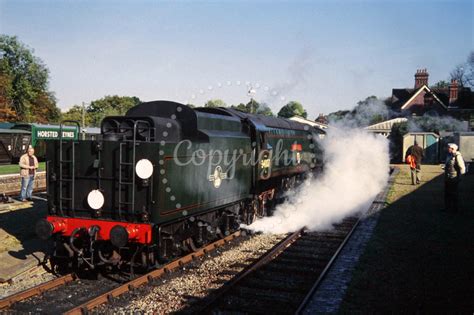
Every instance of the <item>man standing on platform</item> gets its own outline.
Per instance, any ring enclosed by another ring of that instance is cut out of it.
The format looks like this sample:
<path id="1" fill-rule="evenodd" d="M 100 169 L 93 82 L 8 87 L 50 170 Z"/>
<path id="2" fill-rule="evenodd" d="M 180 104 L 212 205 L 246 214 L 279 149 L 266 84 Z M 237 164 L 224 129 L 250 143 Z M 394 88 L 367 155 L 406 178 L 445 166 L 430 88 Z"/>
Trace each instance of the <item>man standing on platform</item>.
<path id="1" fill-rule="evenodd" d="M 445 171 L 445 206 L 447 211 L 458 212 L 458 187 L 461 175 L 465 174 L 466 170 L 464 161 L 461 154 L 458 150 L 458 146 L 453 143 L 448 143 L 448 154 L 446 160 L 444 169 Z"/>
<path id="2" fill-rule="evenodd" d="M 22 155 L 19 162 L 20 169 L 21 183 L 20 201 L 32 200 L 32 196 L 34 180 L 37 167 L 38 169 L 38 161 L 34 153 L 34 148 L 30 146 L 25 154 Z"/>
<path id="3" fill-rule="evenodd" d="M 412 185 L 420 184 L 421 178 L 421 162 L 424 157 L 423 149 L 419 146 L 417 142 L 415 140 L 414 145 L 413 145 L 409 147 L 405 155 L 407 158 L 410 154 L 414 159 L 414 167 L 411 167 L 411 175 Z"/>

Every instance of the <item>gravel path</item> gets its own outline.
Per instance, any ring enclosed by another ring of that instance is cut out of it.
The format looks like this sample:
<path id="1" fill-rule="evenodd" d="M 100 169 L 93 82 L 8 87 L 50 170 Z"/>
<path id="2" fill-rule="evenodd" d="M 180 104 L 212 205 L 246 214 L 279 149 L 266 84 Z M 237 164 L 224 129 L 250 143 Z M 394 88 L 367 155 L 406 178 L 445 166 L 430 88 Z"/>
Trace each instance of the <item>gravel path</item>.
<path id="1" fill-rule="evenodd" d="M 165 314 L 186 309 L 186 312 L 192 312 L 190 305 L 206 296 L 212 291 L 217 289 L 248 265 L 280 241 L 285 235 L 260 235 L 246 236 L 238 243 L 233 242 L 212 252 L 206 257 L 183 267 L 180 271 L 174 272 L 169 275 L 157 280 L 153 285 L 147 285 L 127 294 L 110 304 L 105 305 L 96 310 L 99 313 L 112 313 L 151 312 L 159 314 Z"/>
<path id="2" fill-rule="evenodd" d="M 57 277 L 46 271 L 41 265 L 32 269 L 13 278 L 9 281 L 5 283 L 0 283 L 0 299 L 2 299 L 13 294 L 17 293 L 53 279 Z"/>

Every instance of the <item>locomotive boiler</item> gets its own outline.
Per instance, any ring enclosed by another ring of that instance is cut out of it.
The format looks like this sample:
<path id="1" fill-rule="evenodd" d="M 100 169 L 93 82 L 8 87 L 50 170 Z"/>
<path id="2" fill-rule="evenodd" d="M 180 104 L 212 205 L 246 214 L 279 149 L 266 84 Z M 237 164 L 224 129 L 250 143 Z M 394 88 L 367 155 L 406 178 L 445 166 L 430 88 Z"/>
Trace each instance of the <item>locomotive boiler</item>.
<path id="1" fill-rule="evenodd" d="M 54 239 L 54 250 L 50 259 L 56 267 L 66 265 L 91 269 L 101 266 L 125 266 L 151 268 L 164 261 L 194 249 L 212 240 L 237 230 L 242 223 L 249 224 L 259 217 L 267 215 L 272 204 L 288 190 L 322 167 L 322 154 L 318 141 L 325 132 L 320 129 L 286 119 L 249 114 L 228 108 L 191 108 L 182 104 L 166 101 L 154 101 L 140 104 L 130 109 L 125 116 L 106 117 L 101 123 L 101 140 L 67 141 L 62 139 L 48 143 L 46 155 L 47 172 L 48 216 L 37 223 L 36 230 L 41 239 Z"/>

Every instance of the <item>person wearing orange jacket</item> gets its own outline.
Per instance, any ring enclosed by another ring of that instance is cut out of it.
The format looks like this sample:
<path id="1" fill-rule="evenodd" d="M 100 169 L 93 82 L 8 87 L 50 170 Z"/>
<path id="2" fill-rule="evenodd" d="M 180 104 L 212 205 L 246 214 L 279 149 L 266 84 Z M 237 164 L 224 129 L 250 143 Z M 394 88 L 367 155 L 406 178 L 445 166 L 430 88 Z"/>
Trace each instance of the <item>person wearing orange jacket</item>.
<path id="1" fill-rule="evenodd" d="M 417 142 L 415 140 L 414 145 L 413 145 L 408 148 L 406 153 L 405 155 L 407 158 L 407 164 L 409 159 L 410 161 L 409 165 L 410 163 L 411 175 L 412 185 L 420 184 L 421 180 L 421 164 L 422 160 L 424 157 L 423 149 L 419 146 Z"/>

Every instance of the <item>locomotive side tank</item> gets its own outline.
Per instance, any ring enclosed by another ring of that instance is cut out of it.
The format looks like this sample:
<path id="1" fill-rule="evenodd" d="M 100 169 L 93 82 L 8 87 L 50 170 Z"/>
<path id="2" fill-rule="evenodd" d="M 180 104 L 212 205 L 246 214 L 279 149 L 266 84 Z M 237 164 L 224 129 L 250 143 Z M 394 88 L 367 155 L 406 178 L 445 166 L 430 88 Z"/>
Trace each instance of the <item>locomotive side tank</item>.
<path id="1" fill-rule="evenodd" d="M 309 126 L 283 119 L 248 114 L 230 109 L 190 108 L 182 104 L 165 101 L 156 101 L 141 104 L 129 110 L 125 116 L 106 117 L 101 124 L 102 139 L 98 141 L 51 141 L 47 149 L 48 217 L 37 224 L 37 234 L 44 239 L 54 237 L 56 247 L 52 257 L 55 264 L 68 263 L 93 268 L 99 265 L 124 265 L 152 267 L 161 261 L 188 251 L 209 241 L 238 229 L 241 223 L 250 224 L 256 217 L 266 215 L 271 202 L 321 166 L 321 151 L 316 140 L 322 131 Z"/>

